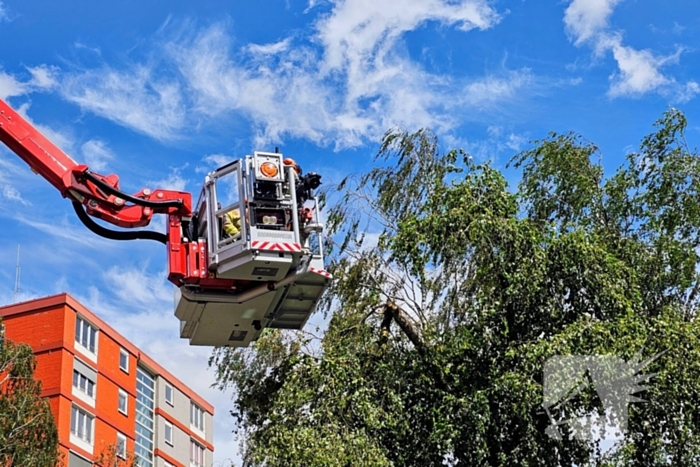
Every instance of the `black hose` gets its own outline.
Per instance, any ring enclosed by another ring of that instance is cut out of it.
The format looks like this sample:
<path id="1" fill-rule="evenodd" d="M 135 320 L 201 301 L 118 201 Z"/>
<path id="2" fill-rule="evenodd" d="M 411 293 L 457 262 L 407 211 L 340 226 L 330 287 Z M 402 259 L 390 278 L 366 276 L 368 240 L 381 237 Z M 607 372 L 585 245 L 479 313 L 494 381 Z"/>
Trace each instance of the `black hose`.
<path id="1" fill-rule="evenodd" d="M 138 198 L 123 192 L 113 187 L 94 175 L 89 170 L 85 170 L 82 174 L 89 180 L 96 185 L 102 190 L 109 194 L 119 197 L 136 205 L 154 208 L 172 207 L 179 208 L 183 206 L 183 200 L 157 201 L 151 201 Z"/>
<path id="2" fill-rule="evenodd" d="M 82 222 L 89 230 L 98 235 L 113 240 L 133 240 L 142 239 L 158 241 L 167 245 L 168 237 L 164 233 L 145 230 L 133 231 L 117 231 L 108 229 L 96 223 L 87 213 L 82 207 L 81 203 L 73 200 L 72 204 L 77 215 Z"/>

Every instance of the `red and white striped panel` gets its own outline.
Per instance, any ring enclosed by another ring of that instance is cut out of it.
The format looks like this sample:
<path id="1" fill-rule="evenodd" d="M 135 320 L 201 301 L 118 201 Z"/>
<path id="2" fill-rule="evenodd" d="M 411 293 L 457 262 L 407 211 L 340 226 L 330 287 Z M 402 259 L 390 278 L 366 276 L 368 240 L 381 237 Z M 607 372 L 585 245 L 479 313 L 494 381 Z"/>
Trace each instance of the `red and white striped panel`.
<path id="1" fill-rule="evenodd" d="M 309 267 L 309 271 L 329 278 L 332 278 L 332 275 L 328 272 L 324 270 L 315 268 L 313 267 Z"/>
<path id="2" fill-rule="evenodd" d="M 294 252 L 301 252 L 301 245 L 297 243 L 290 243 L 272 242 L 252 240 L 251 247 L 254 249 L 271 251 Z"/>

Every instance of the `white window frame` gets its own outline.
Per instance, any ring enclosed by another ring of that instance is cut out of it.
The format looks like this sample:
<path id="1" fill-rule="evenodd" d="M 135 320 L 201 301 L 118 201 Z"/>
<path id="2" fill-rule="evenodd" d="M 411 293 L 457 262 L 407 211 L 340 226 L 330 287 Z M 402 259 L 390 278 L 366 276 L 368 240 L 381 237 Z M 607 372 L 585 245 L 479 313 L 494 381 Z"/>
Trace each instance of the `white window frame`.
<path id="1" fill-rule="evenodd" d="M 95 400 L 96 396 L 97 382 L 93 380 L 79 371 L 75 369 L 73 371 L 73 378 L 72 382 L 73 388 L 79 391 L 90 399 Z M 91 395 L 89 389 L 90 387 L 89 383 L 92 383 L 92 393 Z M 81 384 L 84 380 L 85 387 L 81 387 Z M 76 380 L 76 374 L 77 376 L 77 383 Z"/>
<path id="2" fill-rule="evenodd" d="M 118 411 L 124 415 L 128 415 L 128 393 L 122 389 L 120 388 L 118 391 Z M 120 403 L 123 395 L 124 401 L 124 409 L 121 408 Z"/>
<path id="3" fill-rule="evenodd" d="M 127 456 L 127 436 L 117 431 L 117 435 L 116 452 L 117 456 L 125 460 Z"/>
<path id="4" fill-rule="evenodd" d="M 84 354 L 94 362 L 96 362 L 96 358 L 98 353 L 99 333 L 99 329 L 81 316 L 77 315 L 76 317 L 75 344 L 76 348 L 80 349 Z M 94 331 L 94 334 L 91 334 L 90 331 Z"/>
<path id="5" fill-rule="evenodd" d="M 95 416 L 79 406 L 74 404 L 71 409 L 70 436 L 70 441 L 89 452 L 92 453 L 92 449 L 94 444 Z"/>
<path id="6" fill-rule="evenodd" d="M 205 432 L 205 412 L 203 409 L 193 402 L 191 402 L 190 422 L 190 426 L 204 434 Z"/>
<path id="7" fill-rule="evenodd" d="M 173 424 L 167 421 L 164 421 L 164 438 L 165 442 L 171 446 L 174 446 L 174 429 Z M 168 431 L 170 434 L 169 438 L 168 436 Z"/>
<path id="8" fill-rule="evenodd" d="M 206 460 L 206 448 L 194 439 L 191 439 L 190 460 L 190 467 L 204 467 Z"/>
<path id="9" fill-rule="evenodd" d="M 165 383 L 164 388 L 164 396 L 166 403 L 174 407 L 174 388 L 171 384 L 167 383 Z M 170 400 L 168 397 L 168 388 L 170 391 Z"/>
<path id="10" fill-rule="evenodd" d="M 120 348 L 120 357 L 119 366 L 121 370 L 128 374 L 129 372 L 129 352 L 122 348 Z M 125 366 L 122 366 L 122 356 L 125 356 Z"/>

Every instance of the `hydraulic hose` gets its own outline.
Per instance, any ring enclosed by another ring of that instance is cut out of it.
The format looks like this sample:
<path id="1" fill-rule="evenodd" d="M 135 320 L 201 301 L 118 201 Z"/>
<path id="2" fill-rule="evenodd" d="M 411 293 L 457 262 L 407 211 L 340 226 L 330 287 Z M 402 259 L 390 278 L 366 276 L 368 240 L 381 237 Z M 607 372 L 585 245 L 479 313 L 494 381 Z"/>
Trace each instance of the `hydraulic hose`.
<path id="1" fill-rule="evenodd" d="M 117 231 L 108 229 L 98 224 L 88 215 L 79 202 L 73 201 L 72 204 L 77 215 L 83 224 L 91 231 L 99 236 L 113 240 L 135 240 L 139 239 L 154 240 L 167 245 L 167 236 L 163 233 L 145 230 L 131 231 Z"/>
<path id="2" fill-rule="evenodd" d="M 81 174 L 94 184 L 107 193 L 119 197 L 136 205 L 153 208 L 171 207 L 180 208 L 183 204 L 182 200 L 158 201 L 151 201 L 138 198 L 123 192 L 113 187 L 94 175 L 88 170 L 86 170 Z"/>

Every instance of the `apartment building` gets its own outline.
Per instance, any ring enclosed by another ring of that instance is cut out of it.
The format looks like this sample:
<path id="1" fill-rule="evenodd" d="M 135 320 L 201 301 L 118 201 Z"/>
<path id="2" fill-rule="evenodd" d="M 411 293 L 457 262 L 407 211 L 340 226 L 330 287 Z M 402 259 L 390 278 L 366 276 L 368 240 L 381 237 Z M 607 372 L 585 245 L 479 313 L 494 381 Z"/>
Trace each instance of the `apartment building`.
<path id="1" fill-rule="evenodd" d="M 213 406 L 68 294 L 60 294 L 0 308 L 7 339 L 30 344 L 37 358 L 36 377 L 42 381 L 42 395 L 48 398 L 57 424 L 61 449 L 65 456 L 64 464 L 68 467 L 91 467 L 94 461 L 111 451 L 119 458 L 125 459 L 134 456 L 139 467 L 211 467 L 213 460 Z"/>

